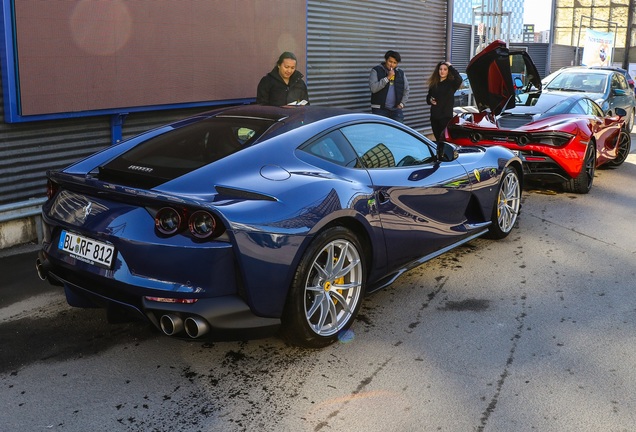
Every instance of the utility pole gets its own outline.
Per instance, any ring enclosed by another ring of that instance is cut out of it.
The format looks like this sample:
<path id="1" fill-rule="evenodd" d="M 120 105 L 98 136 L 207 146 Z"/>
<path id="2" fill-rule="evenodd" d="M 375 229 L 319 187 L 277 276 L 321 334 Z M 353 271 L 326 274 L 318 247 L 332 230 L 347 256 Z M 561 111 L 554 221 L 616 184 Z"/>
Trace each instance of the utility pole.
<path id="1" fill-rule="evenodd" d="M 634 1 L 629 1 L 627 27 L 625 45 L 625 49 L 622 67 L 627 70 L 629 69 L 629 52 L 632 41 L 631 42 L 631 37 L 633 22 L 633 18 L 635 3 Z"/>

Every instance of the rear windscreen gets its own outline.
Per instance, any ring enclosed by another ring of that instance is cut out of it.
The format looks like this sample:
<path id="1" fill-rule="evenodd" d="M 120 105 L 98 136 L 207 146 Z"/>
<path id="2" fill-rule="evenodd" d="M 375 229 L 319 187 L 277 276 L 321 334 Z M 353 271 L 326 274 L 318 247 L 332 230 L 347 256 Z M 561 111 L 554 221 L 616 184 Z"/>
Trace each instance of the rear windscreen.
<path id="1" fill-rule="evenodd" d="M 212 118 L 183 126 L 145 141 L 101 167 L 99 175 L 101 180 L 124 184 L 136 187 L 151 188 L 221 159 L 248 146 L 261 136 L 274 122 L 266 120 L 247 118 Z"/>

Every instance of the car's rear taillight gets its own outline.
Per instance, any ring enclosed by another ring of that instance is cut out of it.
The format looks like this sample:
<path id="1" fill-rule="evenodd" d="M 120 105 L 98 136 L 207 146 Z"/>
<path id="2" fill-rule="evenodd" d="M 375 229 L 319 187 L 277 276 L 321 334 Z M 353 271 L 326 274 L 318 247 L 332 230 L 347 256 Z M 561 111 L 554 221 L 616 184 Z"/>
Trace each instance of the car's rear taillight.
<path id="1" fill-rule="evenodd" d="M 55 183 L 49 179 L 48 181 L 47 179 L 47 186 L 46 195 L 48 199 L 50 199 L 57 193 L 59 189 L 59 184 Z"/>
<path id="2" fill-rule="evenodd" d="M 216 226 L 216 222 L 213 216 L 209 213 L 205 211 L 196 211 L 190 216 L 188 224 L 189 229 L 193 236 L 200 239 L 204 239 L 208 238 L 212 236 L 215 230 Z"/>
<path id="3" fill-rule="evenodd" d="M 211 213 L 204 210 L 199 210 L 193 211 L 189 209 L 179 209 L 171 207 L 163 207 L 155 213 L 154 219 L 157 232 L 164 236 L 170 236 L 182 232 L 189 234 L 194 240 L 206 240 L 218 237 L 224 233 L 225 229 L 222 223 Z"/>
<path id="4" fill-rule="evenodd" d="M 549 133 L 536 133 L 530 134 L 529 142 L 536 144 L 545 145 L 553 147 L 561 147 L 566 145 L 574 136 L 573 134 L 569 134 L 564 132 L 551 132 Z"/>
<path id="5" fill-rule="evenodd" d="M 158 232 L 164 235 L 172 235 L 176 233 L 181 230 L 184 218 L 182 214 L 174 208 L 169 207 L 165 207 L 160 209 L 155 216 L 155 226 Z"/>
<path id="6" fill-rule="evenodd" d="M 189 298 L 169 298 L 161 297 L 145 296 L 146 300 L 164 303 L 187 304 L 192 304 L 196 303 L 198 299 L 194 298 L 193 299 Z"/>

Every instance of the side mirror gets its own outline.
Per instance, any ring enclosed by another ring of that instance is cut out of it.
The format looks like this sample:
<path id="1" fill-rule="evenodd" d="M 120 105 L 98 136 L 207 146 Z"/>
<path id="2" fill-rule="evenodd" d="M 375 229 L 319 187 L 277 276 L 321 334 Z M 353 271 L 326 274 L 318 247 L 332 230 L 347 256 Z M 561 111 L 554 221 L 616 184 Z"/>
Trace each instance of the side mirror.
<path id="1" fill-rule="evenodd" d="M 618 96 L 625 96 L 627 94 L 625 90 L 616 88 L 618 89 L 613 89 L 613 93 Z"/>
<path id="2" fill-rule="evenodd" d="M 453 161 L 458 158 L 458 154 L 457 147 L 453 144 L 443 141 L 437 141 L 437 160 L 441 162 L 448 162 Z"/>

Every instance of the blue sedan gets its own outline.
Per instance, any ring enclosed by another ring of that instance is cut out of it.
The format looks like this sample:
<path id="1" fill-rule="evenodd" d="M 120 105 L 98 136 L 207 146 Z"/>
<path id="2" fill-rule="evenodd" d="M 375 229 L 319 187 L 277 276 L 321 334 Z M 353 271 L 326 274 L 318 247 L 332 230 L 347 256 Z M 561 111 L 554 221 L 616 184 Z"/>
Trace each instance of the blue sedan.
<path id="1" fill-rule="evenodd" d="M 213 110 L 148 132 L 108 148 L 62 170 L 48 172 L 48 200 L 43 207 L 44 241 L 36 266 L 41 277 L 63 287 L 70 306 L 107 308 L 111 320 L 135 315 L 149 321 L 168 335 L 193 338 L 228 333 L 280 329 L 281 335 L 292 344 L 317 348 L 335 342 L 352 324 L 365 295 L 388 285 L 405 271 L 483 234 L 496 239 L 506 238 L 515 225 L 521 207 L 522 173 L 521 161 L 504 147 L 466 148 L 431 141 L 406 126 L 383 117 L 324 107 L 271 107 L 250 105 Z"/>

